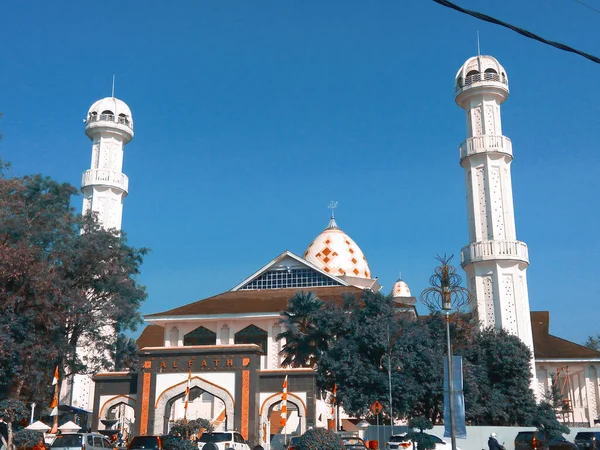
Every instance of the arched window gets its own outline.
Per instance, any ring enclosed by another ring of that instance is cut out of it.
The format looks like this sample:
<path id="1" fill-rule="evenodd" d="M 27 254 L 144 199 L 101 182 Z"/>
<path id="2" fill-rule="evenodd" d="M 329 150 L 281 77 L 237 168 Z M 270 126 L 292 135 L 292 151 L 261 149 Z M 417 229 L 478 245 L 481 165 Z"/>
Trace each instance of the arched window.
<path id="1" fill-rule="evenodd" d="M 235 334 L 235 344 L 255 344 L 259 346 L 266 355 L 267 348 L 267 344 L 268 332 L 254 325 L 249 325 L 249 326 L 241 330 Z"/>
<path id="2" fill-rule="evenodd" d="M 129 121 L 127 117 L 124 113 L 120 113 L 118 117 L 118 123 L 128 125 L 129 123 Z"/>
<path id="3" fill-rule="evenodd" d="M 113 112 L 109 110 L 106 110 L 101 113 L 100 118 L 101 121 L 114 121 L 114 114 Z"/>
<path id="4" fill-rule="evenodd" d="M 216 345 L 216 333 L 202 326 L 200 326 L 194 330 L 184 336 L 184 346 L 201 345 Z"/>
<path id="5" fill-rule="evenodd" d="M 474 70 L 470 70 L 466 75 L 464 83 L 467 86 L 473 83 L 481 81 L 481 75 L 478 71 Z"/>
<path id="6" fill-rule="evenodd" d="M 178 346 L 179 336 L 179 332 L 178 328 L 174 326 L 170 331 L 169 336 L 169 343 L 171 347 L 175 347 Z"/>

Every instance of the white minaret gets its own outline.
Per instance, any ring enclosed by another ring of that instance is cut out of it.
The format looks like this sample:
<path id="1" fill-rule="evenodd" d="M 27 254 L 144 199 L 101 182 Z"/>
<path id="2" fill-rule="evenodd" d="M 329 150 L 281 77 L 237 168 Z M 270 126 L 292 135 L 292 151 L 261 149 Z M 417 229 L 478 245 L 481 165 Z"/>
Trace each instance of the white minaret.
<path id="1" fill-rule="evenodd" d="M 91 168 L 83 173 L 81 188 L 83 195 L 83 214 L 92 211 L 97 213 L 99 221 L 105 229 L 121 230 L 123 201 L 128 192 L 128 177 L 122 173 L 123 157 L 123 146 L 133 139 L 133 122 L 130 109 L 124 102 L 113 97 L 107 97 L 94 103 L 89 110 L 85 123 L 85 133 L 93 141 L 92 148 Z M 61 396 L 61 404 L 67 404 L 90 412 L 93 406 L 94 384 L 90 375 L 76 374 L 63 385 Z M 94 350 L 84 344 L 77 349 L 83 359 L 94 354 Z M 115 331 L 109 329 L 108 333 Z"/>
<path id="2" fill-rule="evenodd" d="M 511 140 L 502 134 L 500 106 L 509 95 L 508 80 L 504 69 L 495 58 L 488 56 L 477 56 L 468 59 L 457 73 L 455 91 L 456 103 L 466 111 L 467 138 L 460 146 L 460 163 L 465 172 L 469 238 L 469 245 L 461 249 L 462 266 L 466 273 L 469 290 L 474 294 L 480 322 L 484 326 L 500 327 L 517 336 L 533 351 L 533 342 L 527 284 L 526 271 L 529 264 L 527 244 L 516 239 L 510 165 L 513 158 Z"/>
<path id="3" fill-rule="evenodd" d="M 113 97 L 107 97 L 94 103 L 89 110 L 85 129 L 87 136 L 93 141 L 92 148 L 91 168 L 83 173 L 81 189 L 83 194 L 83 213 L 90 211 L 97 213 L 100 222 L 105 229 L 121 229 L 123 201 L 128 192 L 128 177 L 122 172 L 123 158 L 123 146 L 132 140 L 134 134 L 133 129 L 133 121 L 129 107 L 122 101 Z"/>

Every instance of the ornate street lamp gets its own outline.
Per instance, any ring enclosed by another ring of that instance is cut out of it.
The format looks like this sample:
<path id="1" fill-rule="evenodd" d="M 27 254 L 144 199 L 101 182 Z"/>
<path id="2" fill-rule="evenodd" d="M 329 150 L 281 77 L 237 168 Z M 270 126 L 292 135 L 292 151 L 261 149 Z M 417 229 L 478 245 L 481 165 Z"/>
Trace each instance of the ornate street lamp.
<path id="1" fill-rule="evenodd" d="M 449 264 L 454 255 L 447 257 L 444 253 L 444 257 L 436 256 L 441 264 L 435 270 L 429 281 L 431 287 L 424 289 L 420 296 L 420 300 L 431 310 L 440 310 L 444 312 L 446 317 L 446 328 L 448 379 L 448 391 L 451 438 L 452 450 L 456 450 L 456 433 L 454 417 L 454 391 L 452 359 L 452 352 L 450 336 L 450 315 L 452 310 L 459 311 L 470 303 L 471 299 L 471 295 L 467 289 L 461 286 L 462 279 L 456 272 L 456 268 Z"/>

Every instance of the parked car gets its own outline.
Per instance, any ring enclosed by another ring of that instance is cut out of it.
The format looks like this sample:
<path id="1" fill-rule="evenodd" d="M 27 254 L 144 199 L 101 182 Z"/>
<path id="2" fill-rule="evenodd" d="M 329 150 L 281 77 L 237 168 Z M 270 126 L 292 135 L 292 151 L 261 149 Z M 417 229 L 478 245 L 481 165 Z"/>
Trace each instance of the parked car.
<path id="1" fill-rule="evenodd" d="M 549 441 L 541 431 L 523 431 L 518 433 L 515 439 L 515 450 L 579 450 L 579 447 L 562 436 L 556 438 Z"/>
<path id="2" fill-rule="evenodd" d="M 115 446 L 109 441 L 107 437 L 98 433 L 67 433 L 63 434 L 60 434 L 56 437 L 51 446 L 51 449 L 70 450 L 98 450 L 115 449 Z"/>
<path id="3" fill-rule="evenodd" d="M 405 433 L 402 434 L 392 435 L 386 443 L 385 448 L 389 450 L 414 450 L 412 441 L 407 437 L 409 436 Z M 451 444 L 434 435 L 423 433 L 426 435 L 435 443 L 435 450 L 451 450 Z M 457 450 L 461 449 L 457 447 Z"/>
<path id="4" fill-rule="evenodd" d="M 158 436 L 135 436 L 130 442 L 127 447 L 128 450 L 163 450 L 163 441 L 162 437 Z"/>
<path id="5" fill-rule="evenodd" d="M 367 448 L 365 443 L 362 438 L 354 437 L 348 437 L 342 436 L 341 438 L 344 445 L 345 449 L 358 450 L 366 450 Z"/>
<path id="6" fill-rule="evenodd" d="M 233 431 L 228 431 L 224 432 L 204 432 L 198 440 L 198 448 L 202 450 L 204 446 L 209 443 L 215 444 L 218 450 L 226 450 L 224 449 L 233 450 L 250 450 L 250 447 L 241 434 Z"/>
<path id="7" fill-rule="evenodd" d="M 596 450 L 600 449 L 600 431 L 587 431 L 585 432 L 578 432 L 574 439 L 574 443 L 581 449 L 592 450 Z"/>

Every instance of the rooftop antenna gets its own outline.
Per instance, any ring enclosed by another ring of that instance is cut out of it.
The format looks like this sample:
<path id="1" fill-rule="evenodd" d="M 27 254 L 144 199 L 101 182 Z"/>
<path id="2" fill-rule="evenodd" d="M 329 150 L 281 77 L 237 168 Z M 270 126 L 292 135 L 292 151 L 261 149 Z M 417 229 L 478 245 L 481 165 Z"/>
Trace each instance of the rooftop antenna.
<path id="1" fill-rule="evenodd" d="M 115 76 L 113 73 L 112 82 L 112 93 L 111 97 L 114 98 L 115 84 Z"/>
<path id="2" fill-rule="evenodd" d="M 399 275 L 399 276 L 398 280 L 402 280 L 402 273 L 400 270 Z"/>
<path id="3" fill-rule="evenodd" d="M 477 55 L 478 57 L 481 56 L 480 47 L 480 39 L 479 32 L 477 29 Z"/>
<path id="4" fill-rule="evenodd" d="M 338 205 L 338 202 L 336 201 L 331 201 L 329 204 L 328 209 L 331 209 L 331 219 L 334 219 L 334 212 Z"/>

